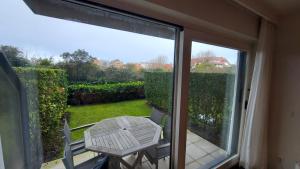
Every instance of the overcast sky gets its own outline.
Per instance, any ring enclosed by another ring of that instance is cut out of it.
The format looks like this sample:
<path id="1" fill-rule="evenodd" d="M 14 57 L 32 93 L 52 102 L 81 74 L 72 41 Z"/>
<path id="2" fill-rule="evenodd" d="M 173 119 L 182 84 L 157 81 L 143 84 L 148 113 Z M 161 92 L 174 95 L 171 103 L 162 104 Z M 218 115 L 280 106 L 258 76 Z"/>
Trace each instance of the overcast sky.
<path id="1" fill-rule="evenodd" d="M 174 52 L 174 41 L 166 39 L 122 31 L 111 29 L 80 23 L 42 16 L 36 15 L 32 13 L 22 0 L 6 0 L 1 1 L 0 10 L 0 45 L 10 45 L 15 46 L 23 50 L 25 54 L 30 57 L 48 57 L 52 56 L 55 60 L 59 60 L 59 55 L 64 52 L 72 52 L 78 49 L 84 49 L 90 53 L 93 56 L 103 60 L 108 60 L 119 59 L 126 63 L 131 62 L 146 62 L 158 56 L 162 55 L 167 56 L 169 64 L 173 62 Z M 235 50 L 198 43 L 193 43 L 192 55 L 209 50 L 214 52 L 216 55 L 225 57 L 232 63 L 236 63 L 237 51 Z"/>

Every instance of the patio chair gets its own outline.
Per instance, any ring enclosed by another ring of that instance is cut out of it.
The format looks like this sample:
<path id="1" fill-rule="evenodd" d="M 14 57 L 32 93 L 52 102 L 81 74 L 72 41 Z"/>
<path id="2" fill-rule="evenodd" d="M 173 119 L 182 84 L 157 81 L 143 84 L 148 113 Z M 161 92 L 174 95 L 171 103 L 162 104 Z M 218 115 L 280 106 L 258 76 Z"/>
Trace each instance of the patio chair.
<path id="1" fill-rule="evenodd" d="M 156 169 L 158 169 L 158 162 L 160 159 L 164 159 L 170 155 L 170 149 L 171 131 L 171 117 L 167 115 L 166 114 L 167 118 L 166 123 L 164 127 L 163 128 L 163 132 L 164 138 L 163 138 L 159 141 L 159 145 L 146 149 L 145 154 L 146 158 L 150 161 L 151 164 L 155 164 L 156 165 Z"/>
<path id="2" fill-rule="evenodd" d="M 82 163 L 76 166 L 74 166 L 73 155 L 69 145 L 67 144 L 65 144 L 64 152 L 64 156 L 62 160 L 64 165 L 66 169 L 107 169 L 108 167 L 108 156 L 104 154 L 99 155 Z"/>
<path id="3" fill-rule="evenodd" d="M 151 116 L 148 118 L 151 120 L 156 123 L 156 124 L 161 125 L 161 121 L 163 117 L 165 114 L 153 107 L 152 110 Z"/>
<path id="4" fill-rule="evenodd" d="M 85 148 L 84 140 L 83 139 L 72 142 L 71 137 L 71 132 L 86 128 L 93 126 L 96 123 L 89 124 L 82 126 L 77 127 L 72 129 L 70 129 L 68 124 L 67 121 L 68 120 L 65 120 L 63 132 L 64 136 L 64 139 L 67 144 L 69 144 L 71 150 L 73 155 L 77 155 L 83 153 L 87 151 Z"/>

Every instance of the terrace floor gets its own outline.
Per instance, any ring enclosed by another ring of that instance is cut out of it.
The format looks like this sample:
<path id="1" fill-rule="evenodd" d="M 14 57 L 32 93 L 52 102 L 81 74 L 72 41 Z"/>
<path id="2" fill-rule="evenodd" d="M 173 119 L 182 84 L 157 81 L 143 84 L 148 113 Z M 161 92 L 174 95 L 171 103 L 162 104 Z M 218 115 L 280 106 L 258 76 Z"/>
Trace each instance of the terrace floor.
<path id="1" fill-rule="evenodd" d="M 190 131 L 187 131 L 187 138 L 186 161 L 186 169 L 194 169 L 209 168 L 213 166 L 223 160 L 227 157 L 226 152 L 222 149 L 209 142 L 197 135 Z M 43 164 L 42 169 L 65 169 L 61 159 L 57 160 L 53 161 Z M 74 161 L 75 165 L 94 157 L 97 154 L 92 152 L 88 152 L 80 155 L 75 156 Z M 155 169 L 155 165 L 153 165 L 144 157 L 142 161 L 142 165 L 137 167 L 139 169 Z M 169 169 L 169 158 L 159 160 L 159 169 Z M 137 158 L 133 155 L 130 155 L 123 158 L 130 163 L 131 163 Z M 127 169 L 123 165 L 122 168 Z"/>

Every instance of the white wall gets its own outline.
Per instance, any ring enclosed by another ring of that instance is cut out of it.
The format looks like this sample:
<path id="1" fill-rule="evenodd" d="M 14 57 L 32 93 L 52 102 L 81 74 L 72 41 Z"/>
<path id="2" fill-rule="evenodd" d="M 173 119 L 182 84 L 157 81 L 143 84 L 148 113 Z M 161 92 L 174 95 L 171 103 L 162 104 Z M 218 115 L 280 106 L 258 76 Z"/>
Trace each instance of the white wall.
<path id="1" fill-rule="evenodd" d="M 275 54 L 273 64 L 270 107 L 269 112 L 270 117 L 269 130 L 269 168 L 276 169 L 294 169 L 295 163 L 296 161 L 300 161 L 300 12 L 296 14 L 292 14 L 283 18 L 278 25 L 276 45 Z"/>

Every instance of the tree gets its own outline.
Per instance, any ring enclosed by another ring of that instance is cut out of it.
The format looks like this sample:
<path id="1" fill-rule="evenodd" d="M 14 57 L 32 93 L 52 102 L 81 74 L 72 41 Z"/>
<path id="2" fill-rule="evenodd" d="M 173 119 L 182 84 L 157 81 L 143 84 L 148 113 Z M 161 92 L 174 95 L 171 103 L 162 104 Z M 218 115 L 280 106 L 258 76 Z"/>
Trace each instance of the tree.
<path id="1" fill-rule="evenodd" d="M 62 54 L 61 55 L 61 56 L 64 60 L 65 62 L 70 63 L 84 63 L 91 62 L 96 58 L 94 58 L 90 55 L 89 54 L 89 53 L 82 49 L 79 49 L 73 52 L 74 53 L 65 52 Z"/>
<path id="2" fill-rule="evenodd" d="M 72 82 L 93 82 L 98 80 L 99 78 L 99 74 L 101 74 L 100 70 L 100 66 L 98 66 L 95 62 L 94 64 L 95 58 L 90 55 L 89 54 L 89 53 L 84 50 L 80 49 L 78 49 L 72 53 L 66 52 L 65 52 L 60 56 L 62 57 L 64 61 L 58 64 L 58 66 L 65 69 L 68 75 L 69 80 Z"/>
<path id="3" fill-rule="evenodd" d="M 155 71 L 165 71 L 165 66 L 167 63 L 167 58 L 166 56 L 162 56 L 162 55 L 157 57 L 153 59 L 152 59 L 147 67 L 148 70 Z"/>
<path id="4" fill-rule="evenodd" d="M 193 71 L 196 72 L 203 72 L 201 73 L 209 72 L 211 73 L 219 71 L 218 70 L 218 68 L 213 64 L 211 64 L 207 62 L 202 62 L 204 63 L 198 64 L 196 65 Z"/>
<path id="5" fill-rule="evenodd" d="M 32 59 L 32 63 L 36 66 L 41 67 L 50 67 L 54 66 L 53 58 L 51 57 L 49 58 L 41 58 L 35 59 L 37 58 Z"/>
<path id="6" fill-rule="evenodd" d="M 22 67 L 29 66 L 31 65 L 29 60 L 28 59 L 24 57 L 24 55 L 22 51 L 16 47 L 10 46 L 1 45 L 0 47 L 0 51 L 3 52 L 7 59 L 13 67 Z"/>
<path id="7" fill-rule="evenodd" d="M 216 57 L 215 53 L 209 50 L 207 51 L 201 52 L 197 54 L 197 57 Z"/>
<path id="8" fill-rule="evenodd" d="M 124 63 L 118 59 L 116 59 L 110 62 L 110 66 L 116 68 L 116 69 L 120 69 L 124 68 Z"/>

